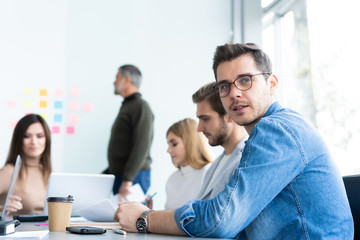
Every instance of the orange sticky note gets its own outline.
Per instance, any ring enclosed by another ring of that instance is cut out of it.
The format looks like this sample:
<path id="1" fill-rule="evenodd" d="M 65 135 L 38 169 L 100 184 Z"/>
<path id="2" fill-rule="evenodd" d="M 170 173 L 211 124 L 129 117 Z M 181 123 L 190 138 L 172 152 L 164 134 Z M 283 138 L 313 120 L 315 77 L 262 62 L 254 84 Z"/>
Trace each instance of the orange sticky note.
<path id="1" fill-rule="evenodd" d="M 40 103 L 40 108 L 47 108 L 47 101 L 43 100 L 41 100 Z"/>
<path id="2" fill-rule="evenodd" d="M 42 96 L 47 96 L 47 89 L 40 89 L 39 91 L 39 95 Z"/>

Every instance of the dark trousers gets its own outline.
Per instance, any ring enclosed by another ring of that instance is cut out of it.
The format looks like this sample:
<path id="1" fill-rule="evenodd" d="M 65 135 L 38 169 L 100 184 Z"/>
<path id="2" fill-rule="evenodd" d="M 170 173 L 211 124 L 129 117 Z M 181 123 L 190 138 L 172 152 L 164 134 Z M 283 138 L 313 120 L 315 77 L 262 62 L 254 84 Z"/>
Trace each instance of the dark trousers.
<path id="1" fill-rule="evenodd" d="M 139 183 L 145 195 L 150 186 L 150 170 L 143 170 L 141 171 L 140 171 L 133 181 L 133 184 Z M 120 176 L 115 176 L 115 181 L 113 187 L 113 193 L 116 194 L 119 192 L 120 185 L 122 184 L 122 175 L 118 175 Z"/>

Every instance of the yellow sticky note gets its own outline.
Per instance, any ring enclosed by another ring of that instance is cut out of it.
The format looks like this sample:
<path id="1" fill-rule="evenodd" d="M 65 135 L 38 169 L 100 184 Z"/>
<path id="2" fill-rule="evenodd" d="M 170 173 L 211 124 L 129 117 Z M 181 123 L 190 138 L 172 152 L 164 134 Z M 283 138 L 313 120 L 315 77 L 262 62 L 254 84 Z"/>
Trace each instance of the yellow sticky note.
<path id="1" fill-rule="evenodd" d="M 43 100 L 41 100 L 40 103 L 40 108 L 47 108 L 47 101 Z"/>
<path id="2" fill-rule="evenodd" d="M 27 96 L 29 96 L 33 95 L 33 89 L 31 88 L 25 88 L 24 90 L 24 94 Z"/>
<path id="3" fill-rule="evenodd" d="M 47 89 L 40 89 L 39 91 L 39 95 L 42 96 L 47 96 Z"/>
<path id="4" fill-rule="evenodd" d="M 45 121 L 48 121 L 48 114 L 46 113 L 39 113 L 40 116 L 43 117 Z"/>
<path id="5" fill-rule="evenodd" d="M 25 108 L 29 108 L 32 107 L 33 103 L 32 105 L 32 101 L 28 100 L 25 100 L 23 103 L 23 104 Z"/>

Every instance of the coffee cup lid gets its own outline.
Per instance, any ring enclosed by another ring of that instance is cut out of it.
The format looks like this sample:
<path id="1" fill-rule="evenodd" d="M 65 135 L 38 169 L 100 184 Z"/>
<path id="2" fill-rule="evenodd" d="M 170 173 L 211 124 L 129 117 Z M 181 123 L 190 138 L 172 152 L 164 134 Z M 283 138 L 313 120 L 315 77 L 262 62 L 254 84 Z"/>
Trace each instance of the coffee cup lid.
<path id="1" fill-rule="evenodd" d="M 49 202 L 73 202 L 74 200 L 73 196 L 72 195 L 68 195 L 68 197 L 48 197 L 47 200 Z"/>

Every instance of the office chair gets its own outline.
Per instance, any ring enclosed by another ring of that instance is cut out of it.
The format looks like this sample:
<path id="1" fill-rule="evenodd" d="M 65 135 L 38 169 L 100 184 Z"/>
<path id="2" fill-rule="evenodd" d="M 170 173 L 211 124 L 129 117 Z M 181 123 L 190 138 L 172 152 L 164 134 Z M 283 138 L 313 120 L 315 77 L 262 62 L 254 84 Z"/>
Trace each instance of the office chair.
<path id="1" fill-rule="evenodd" d="M 355 233 L 354 238 L 355 240 L 359 240 L 360 238 L 360 175 L 352 175 L 350 176 L 343 176 L 343 179 L 346 191 L 350 206 L 353 217 L 354 223 Z"/>

